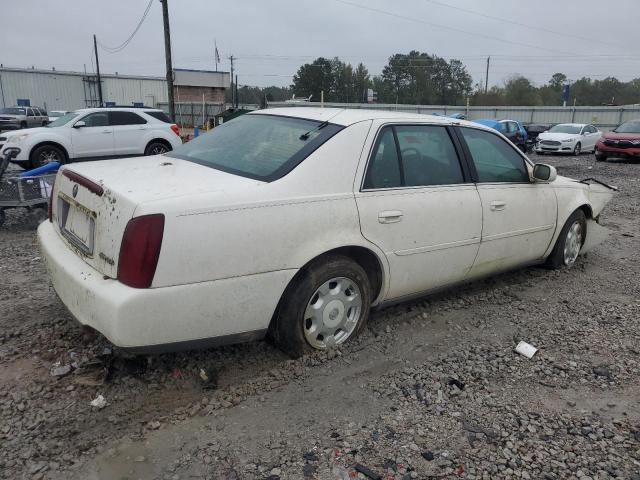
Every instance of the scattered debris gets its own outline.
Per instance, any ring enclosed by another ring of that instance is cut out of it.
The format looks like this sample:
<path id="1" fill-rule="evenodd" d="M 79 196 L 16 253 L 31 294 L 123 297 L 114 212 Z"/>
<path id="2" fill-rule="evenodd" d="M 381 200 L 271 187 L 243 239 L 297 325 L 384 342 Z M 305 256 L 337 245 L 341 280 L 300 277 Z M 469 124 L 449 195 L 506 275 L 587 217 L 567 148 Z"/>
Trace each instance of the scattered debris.
<path id="1" fill-rule="evenodd" d="M 155 430 L 159 429 L 161 424 L 160 423 L 159 421 L 149 421 L 146 425 L 146 427 L 150 430 Z"/>
<path id="2" fill-rule="evenodd" d="M 355 464 L 354 468 L 357 472 L 361 473 L 367 477 L 373 480 L 382 480 L 382 476 L 374 472 L 368 468 L 360 464 Z"/>
<path id="3" fill-rule="evenodd" d="M 593 367 L 593 373 L 598 376 L 607 377 L 607 378 L 611 377 L 611 371 L 608 365 L 606 364 L 600 364 L 600 365 Z"/>
<path id="4" fill-rule="evenodd" d="M 538 350 L 537 348 L 530 344 L 526 342 L 522 341 L 521 340 L 517 346 L 516 345 L 515 351 L 529 359 L 533 357 Z"/>
<path id="5" fill-rule="evenodd" d="M 422 452 L 421 455 L 425 460 L 430 461 L 434 460 L 435 456 L 434 455 L 431 451 L 424 451 L 426 452 Z"/>
<path id="6" fill-rule="evenodd" d="M 90 402 L 90 406 L 100 409 L 104 408 L 107 404 L 106 400 L 103 396 L 103 395 L 99 394 L 95 399 Z"/>
<path id="7" fill-rule="evenodd" d="M 447 382 L 449 386 L 454 386 L 461 390 L 463 390 L 465 386 L 465 383 L 456 378 L 450 377 Z"/>
<path id="8" fill-rule="evenodd" d="M 72 369 L 72 366 L 68 364 L 60 366 L 60 362 L 56 362 L 50 372 L 51 376 L 58 377 L 62 377 L 67 375 L 71 373 Z"/>

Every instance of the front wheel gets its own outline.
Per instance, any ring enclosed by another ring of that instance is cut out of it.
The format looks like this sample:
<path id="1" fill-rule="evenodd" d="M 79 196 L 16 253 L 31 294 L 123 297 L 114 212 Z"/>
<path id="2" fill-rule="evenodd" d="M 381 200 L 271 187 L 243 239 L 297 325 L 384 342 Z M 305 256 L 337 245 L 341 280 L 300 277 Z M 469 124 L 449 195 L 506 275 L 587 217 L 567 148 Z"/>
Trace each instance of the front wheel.
<path id="1" fill-rule="evenodd" d="M 371 286 L 366 273 L 361 266 L 349 258 L 341 255 L 329 255 L 312 262 L 287 289 L 276 313 L 270 334 L 279 348 L 295 358 L 313 350 L 326 350 L 345 343 L 362 331 L 369 315 L 371 300 Z"/>
<path id="2" fill-rule="evenodd" d="M 576 210 L 569 218 L 565 224 L 557 240 L 553 250 L 547 260 L 546 265 L 551 268 L 570 267 L 574 264 L 585 241 L 587 232 L 586 217 L 582 210 Z"/>
<path id="3" fill-rule="evenodd" d="M 597 161 L 606 161 L 607 157 L 606 155 L 596 150 L 595 155 L 596 162 Z"/>
<path id="4" fill-rule="evenodd" d="M 65 163 L 66 158 L 64 152 L 58 147 L 54 145 L 43 145 L 43 146 L 36 148 L 32 153 L 30 157 L 30 167 L 36 168 L 55 161 L 61 164 Z"/>
<path id="5" fill-rule="evenodd" d="M 573 151 L 573 155 L 578 156 L 581 154 L 581 144 L 579 141 L 575 146 Z"/>

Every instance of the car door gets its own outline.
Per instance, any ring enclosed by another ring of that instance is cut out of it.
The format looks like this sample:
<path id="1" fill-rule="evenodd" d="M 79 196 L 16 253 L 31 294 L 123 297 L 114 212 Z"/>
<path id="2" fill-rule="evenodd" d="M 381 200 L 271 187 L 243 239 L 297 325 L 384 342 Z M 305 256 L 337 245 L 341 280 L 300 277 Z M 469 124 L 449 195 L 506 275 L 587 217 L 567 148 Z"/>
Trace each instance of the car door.
<path id="1" fill-rule="evenodd" d="M 146 142 L 146 133 L 148 129 L 147 121 L 139 115 L 133 112 L 127 111 L 112 111 L 109 113 L 110 119 L 110 124 L 113 128 L 114 142 L 114 151 L 115 155 L 143 155 Z"/>
<path id="2" fill-rule="evenodd" d="M 478 193 L 469 176 L 467 166 L 460 161 L 459 145 L 447 126 L 404 124 L 374 126 L 371 132 L 377 132 L 359 191 L 355 193 L 363 236 L 383 250 L 389 262 L 390 282 L 387 298 L 397 298 L 425 291 L 463 279 L 472 265 L 478 250 L 482 224 L 481 204 Z"/>
<path id="3" fill-rule="evenodd" d="M 550 184 L 530 181 L 529 170 L 522 154 L 497 134 L 484 130 L 461 126 L 458 131 L 466 152 L 471 161 L 472 174 L 477 183 L 477 189 L 481 200 L 483 221 L 482 238 L 477 257 L 471 270 L 470 276 L 479 276 L 541 259 L 549 246 L 556 227 L 557 207 L 555 192 Z"/>
<path id="4" fill-rule="evenodd" d="M 108 112 L 104 111 L 100 111 L 88 114 L 76 120 L 71 130 L 73 157 L 78 158 L 105 157 L 113 157 L 114 153 L 114 142 L 113 129 L 109 124 Z M 84 122 L 84 126 L 79 126 L 77 122 Z"/>
<path id="5" fill-rule="evenodd" d="M 37 126 L 37 119 L 36 114 L 33 108 L 27 106 L 26 111 L 27 116 L 26 118 L 26 122 L 28 127 L 33 127 Z"/>
<path id="6" fill-rule="evenodd" d="M 585 141 L 584 145 L 583 150 L 593 150 L 599 138 L 597 134 L 597 130 L 591 125 L 586 125 L 583 129 L 583 133 Z"/>

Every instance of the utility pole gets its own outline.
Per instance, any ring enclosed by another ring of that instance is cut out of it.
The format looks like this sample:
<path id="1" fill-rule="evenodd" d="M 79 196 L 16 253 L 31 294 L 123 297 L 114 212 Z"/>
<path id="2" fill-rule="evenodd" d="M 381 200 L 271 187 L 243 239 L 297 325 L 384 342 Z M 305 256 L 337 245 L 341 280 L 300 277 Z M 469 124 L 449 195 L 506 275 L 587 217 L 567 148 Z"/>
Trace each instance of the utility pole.
<path id="1" fill-rule="evenodd" d="M 173 73 L 171 53 L 170 27 L 169 23 L 168 0 L 160 0 L 162 6 L 164 33 L 166 67 L 166 76 L 168 92 L 169 116 L 172 122 L 175 122 L 174 86 L 173 85 Z"/>
<path id="2" fill-rule="evenodd" d="M 96 35 L 94 33 L 93 37 L 94 43 L 94 49 L 96 61 L 96 67 L 97 81 L 99 101 L 99 106 L 103 106 L 103 99 L 100 73 L 99 64 L 97 45 Z"/>
<path id="3" fill-rule="evenodd" d="M 235 77 L 235 99 L 236 105 L 235 103 L 235 108 L 238 108 L 238 83 L 237 74 Z"/>
<path id="4" fill-rule="evenodd" d="M 231 91 L 231 99 L 232 109 L 235 105 L 235 98 L 234 77 L 234 68 L 233 64 L 234 58 L 232 54 L 229 58 L 230 58 L 230 75 L 231 85 L 230 83 Z"/>
<path id="5" fill-rule="evenodd" d="M 488 92 L 488 80 L 489 72 L 490 60 L 490 56 L 488 56 L 487 59 L 486 73 L 485 82 L 485 96 Z"/>

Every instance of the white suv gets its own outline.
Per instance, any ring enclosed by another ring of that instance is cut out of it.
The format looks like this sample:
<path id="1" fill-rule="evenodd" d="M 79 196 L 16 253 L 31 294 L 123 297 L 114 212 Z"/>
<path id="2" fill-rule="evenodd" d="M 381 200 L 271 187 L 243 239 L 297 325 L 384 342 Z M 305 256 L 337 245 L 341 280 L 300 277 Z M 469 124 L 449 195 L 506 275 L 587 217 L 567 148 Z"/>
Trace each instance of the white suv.
<path id="1" fill-rule="evenodd" d="M 92 160 L 140 155 L 153 155 L 167 152 L 182 144 L 178 128 L 161 110 L 145 108 L 121 108 L 112 107 L 83 109 L 68 113 L 44 127 L 35 128 L 0 134 L 0 155 L 5 147 L 16 147 L 21 150 L 12 161 L 26 168 L 33 168 L 55 160 L 63 163 L 85 160 Z"/>

